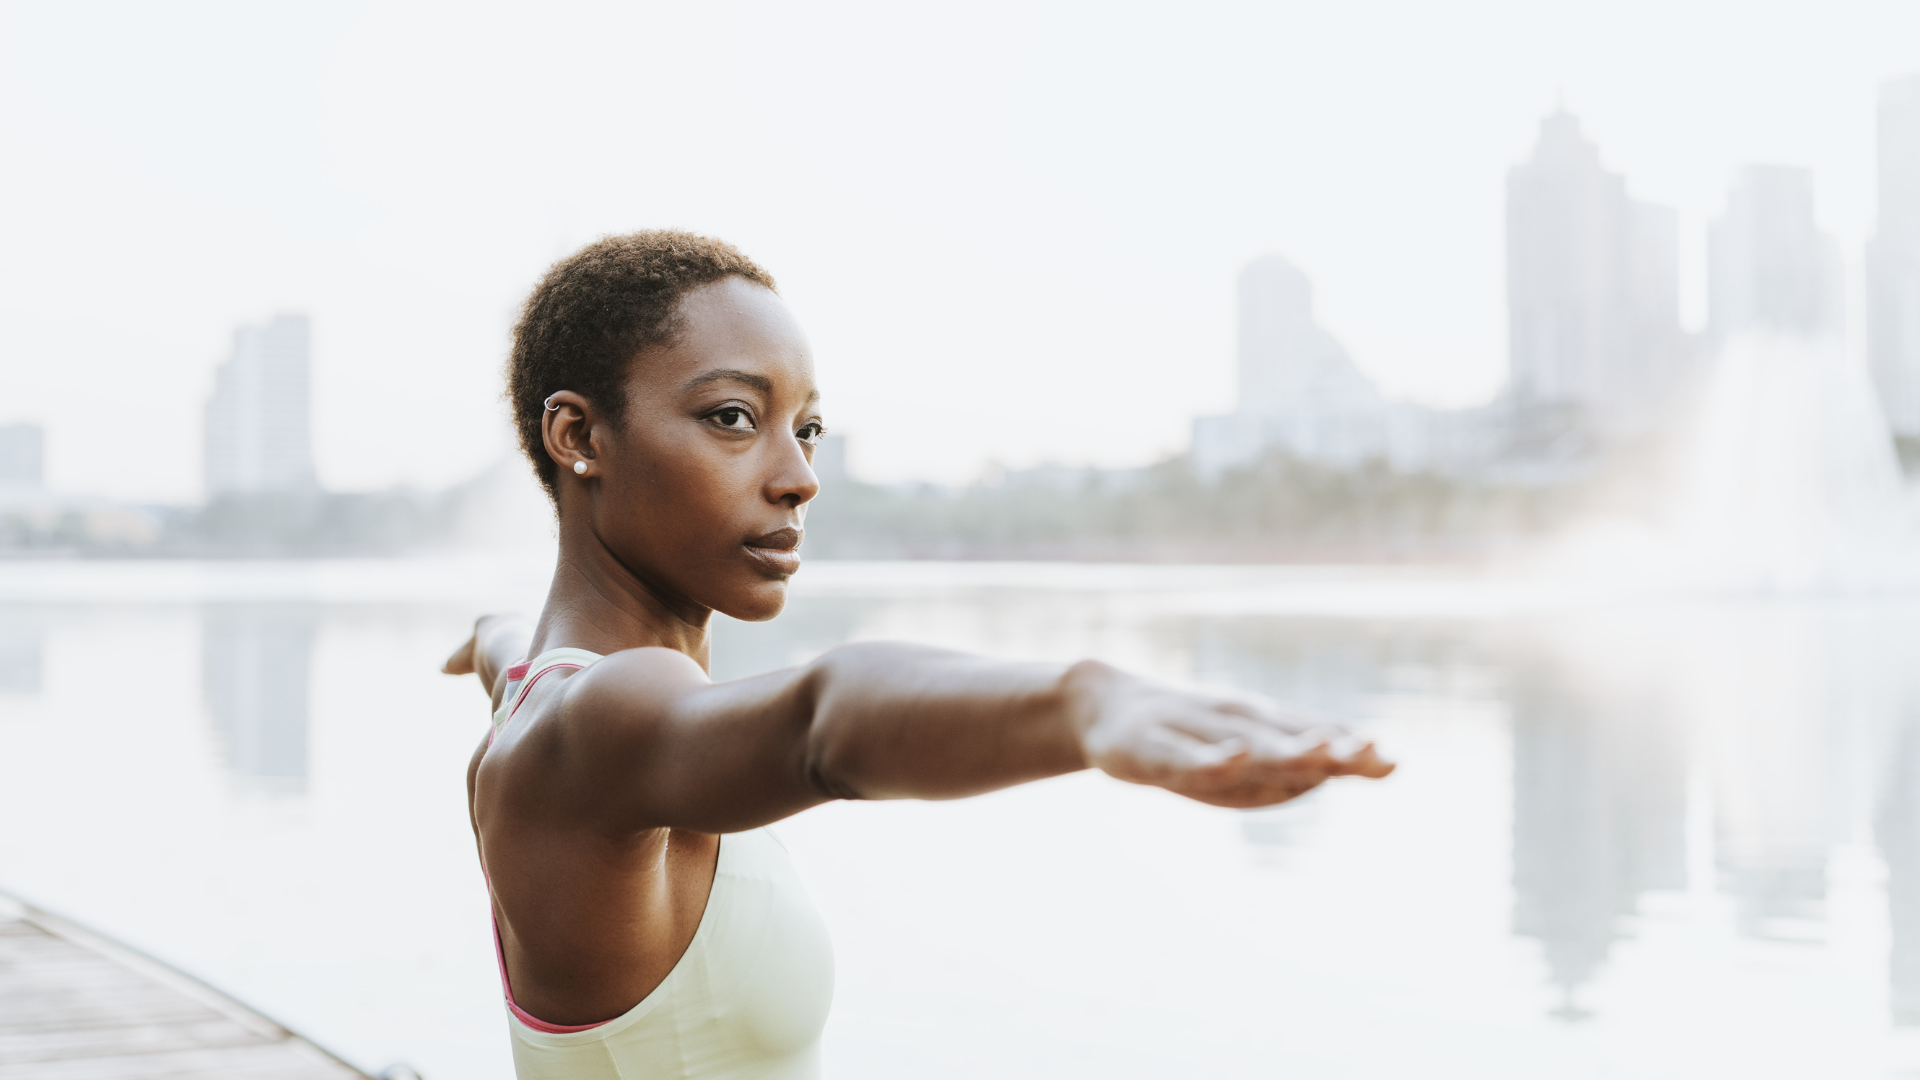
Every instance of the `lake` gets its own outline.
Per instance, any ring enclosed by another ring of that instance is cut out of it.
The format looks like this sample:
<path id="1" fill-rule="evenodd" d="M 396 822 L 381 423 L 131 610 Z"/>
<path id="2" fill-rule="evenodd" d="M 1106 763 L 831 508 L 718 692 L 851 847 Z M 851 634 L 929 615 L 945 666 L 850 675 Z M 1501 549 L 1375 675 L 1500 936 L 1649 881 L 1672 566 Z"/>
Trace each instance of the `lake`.
<path id="1" fill-rule="evenodd" d="M 1276 810 L 1226 812 L 1086 773 L 957 803 L 832 804 L 778 825 L 834 934 L 839 976 L 825 1059 L 835 1080 L 911 1077 L 1920 1077 L 1920 598 L 1717 599 L 1431 570 L 1010 564 L 817 564 L 802 570 L 788 614 L 770 624 L 717 627 L 714 675 L 725 679 L 799 662 L 850 639 L 900 638 L 1029 660 L 1099 657 L 1147 674 L 1259 690 L 1373 736 L 1403 768 L 1385 783 L 1340 782 Z M 547 569 L 536 560 L 472 556 L 360 563 L 0 563 L 0 889 L 107 933 L 215 984 L 371 1071 L 405 1060 L 431 1080 L 511 1077 L 486 904 L 464 808 L 463 764 L 485 730 L 487 705 L 476 683 L 435 670 L 481 610 L 537 607 Z"/>

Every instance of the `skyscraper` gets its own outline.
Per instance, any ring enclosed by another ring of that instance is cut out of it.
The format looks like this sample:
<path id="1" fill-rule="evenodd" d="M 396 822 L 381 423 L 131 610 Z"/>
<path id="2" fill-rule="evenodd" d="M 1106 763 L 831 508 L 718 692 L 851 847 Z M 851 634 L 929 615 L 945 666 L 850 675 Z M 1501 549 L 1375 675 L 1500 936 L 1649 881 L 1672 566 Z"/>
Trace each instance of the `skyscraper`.
<path id="1" fill-rule="evenodd" d="M 1919 75 L 1882 86 L 1878 114 L 1878 222 L 1875 236 L 1869 241 L 1866 253 L 1867 345 L 1872 369 L 1891 428 L 1898 434 L 1920 437 L 1920 79 Z"/>
<path id="2" fill-rule="evenodd" d="M 1507 187 L 1507 286 L 1509 309 L 1510 403 L 1523 413 L 1562 415 L 1567 426 L 1589 426 L 1598 433 L 1635 434 L 1652 424 L 1658 401 L 1670 385 L 1684 352 L 1678 318 L 1677 219 L 1673 210 L 1629 198 L 1623 177 L 1602 167 L 1598 147 L 1583 134 L 1576 118 L 1561 109 L 1542 120 L 1533 158 L 1509 171 Z"/>
<path id="3" fill-rule="evenodd" d="M 1820 231 L 1814 217 L 1813 174 L 1807 169 L 1774 165 L 1749 165 L 1737 170 L 1724 214 L 1709 226 L 1709 337 L 1717 344 L 1740 332 L 1761 331 L 1807 337 L 1835 336 L 1842 331 L 1843 278 L 1839 248 L 1832 238 Z"/>
<path id="4" fill-rule="evenodd" d="M 1239 411 L 1267 415 L 1281 414 L 1298 407 L 1305 399 L 1321 393 L 1329 382 L 1350 381 L 1359 375 L 1343 348 L 1315 321 L 1311 283 L 1304 273 L 1277 254 L 1257 258 L 1243 268 L 1238 278 L 1238 373 Z"/>
<path id="5" fill-rule="evenodd" d="M 1201 475 L 1210 477 L 1227 468 L 1250 463 L 1270 448 L 1282 448 L 1297 458 L 1348 467 L 1384 452 L 1386 407 L 1382 396 L 1340 345 L 1315 319 L 1311 283 L 1303 272 L 1278 255 L 1266 255 L 1247 264 L 1238 278 L 1238 404 L 1234 415 L 1196 419 L 1194 431 L 1194 464 Z"/>
<path id="6" fill-rule="evenodd" d="M 310 446 L 309 365 L 309 321 L 304 315 L 282 314 L 263 325 L 238 327 L 232 356 L 216 371 L 215 388 L 205 410 L 205 479 L 209 498 L 238 494 L 307 491 L 316 486 Z"/>

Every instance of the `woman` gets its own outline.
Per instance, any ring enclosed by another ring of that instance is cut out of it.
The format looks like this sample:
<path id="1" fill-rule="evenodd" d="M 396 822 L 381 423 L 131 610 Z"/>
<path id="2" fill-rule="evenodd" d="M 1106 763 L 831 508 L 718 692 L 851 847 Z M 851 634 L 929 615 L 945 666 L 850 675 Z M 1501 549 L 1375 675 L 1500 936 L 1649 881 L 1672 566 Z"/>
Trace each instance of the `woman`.
<path id="1" fill-rule="evenodd" d="M 534 291 L 515 330 L 508 384 L 521 444 L 557 506 L 559 558 L 549 597 L 537 623 L 484 617 L 445 670 L 476 673 L 494 697 L 494 725 L 468 768 L 470 810 L 491 895 L 516 1066 L 521 1079 L 608 1077 L 812 1078 L 832 987 L 832 956 L 824 930 L 768 824 L 832 799 L 957 798 L 1090 767 L 1220 806 L 1257 807 L 1287 800 L 1336 775 L 1386 776 L 1371 746 L 1332 730 L 1309 730 L 1263 699 L 1192 691 L 1135 678 L 1100 663 L 1017 665 L 900 643 L 844 645 L 803 666 L 718 685 L 707 679 L 710 614 L 765 621 L 782 611 L 817 482 L 809 463 L 823 429 L 809 348 L 766 273 L 724 242 L 655 230 L 601 241 L 556 265 Z"/>

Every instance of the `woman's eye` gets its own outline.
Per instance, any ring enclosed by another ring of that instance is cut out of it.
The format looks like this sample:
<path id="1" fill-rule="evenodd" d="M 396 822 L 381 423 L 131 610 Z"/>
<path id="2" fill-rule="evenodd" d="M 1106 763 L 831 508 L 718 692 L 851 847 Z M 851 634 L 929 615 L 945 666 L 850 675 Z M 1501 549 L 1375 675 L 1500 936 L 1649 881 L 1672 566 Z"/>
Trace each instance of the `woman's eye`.
<path id="1" fill-rule="evenodd" d="M 824 437 L 824 428 L 817 424 L 809 424 L 802 427 L 796 434 L 803 443 L 816 444 Z"/>
<path id="2" fill-rule="evenodd" d="M 745 409 L 736 407 L 727 407 L 712 413 L 712 417 L 720 426 L 733 430 L 751 430 L 753 426 L 750 416 Z"/>

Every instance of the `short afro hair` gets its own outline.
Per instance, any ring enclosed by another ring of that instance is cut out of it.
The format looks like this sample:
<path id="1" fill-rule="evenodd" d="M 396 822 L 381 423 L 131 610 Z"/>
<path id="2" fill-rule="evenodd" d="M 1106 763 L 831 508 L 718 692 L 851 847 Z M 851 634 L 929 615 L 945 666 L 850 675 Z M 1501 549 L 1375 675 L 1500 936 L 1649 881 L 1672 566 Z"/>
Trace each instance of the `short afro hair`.
<path id="1" fill-rule="evenodd" d="M 624 384 L 630 363 L 642 350 L 670 341 L 679 328 L 678 303 L 689 291 L 733 275 L 775 291 L 774 278 L 727 242 L 687 232 L 660 229 L 606 237 L 553 265 L 526 300 L 514 331 L 506 382 L 521 446 L 550 495 L 556 494 L 556 465 L 545 449 L 542 432 L 545 398 L 559 390 L 574 390 L 621 424 L 627 403 Z"/>

